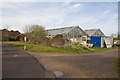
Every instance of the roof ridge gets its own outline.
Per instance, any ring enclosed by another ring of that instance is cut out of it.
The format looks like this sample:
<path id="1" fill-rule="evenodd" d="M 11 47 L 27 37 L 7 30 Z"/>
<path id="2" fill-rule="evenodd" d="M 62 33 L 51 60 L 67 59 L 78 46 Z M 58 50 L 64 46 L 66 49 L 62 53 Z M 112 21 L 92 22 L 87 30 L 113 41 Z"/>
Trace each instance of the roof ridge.
<path id="1" fill-rule="evenodd" d="M 47 33 L 51 35 L 52 33 L 52 35 L 59 34 L 66 34 L 72 30 L 79 27 L 80 26 L 72 26 L 68 27 L 66 27 L 60 28 L 52 29 L 46 30 L 49 32 Z"/>
<path id="2" fill-rule="evenodd" d="M 73 28 L 78 27 L 80 26 L 71 26 L 69 27 L 64 27 L 60 28 L 48 29 L 47 31 L 51 30 L 55 30 L 68 28 L 71 28 L 75 27 Z"/>

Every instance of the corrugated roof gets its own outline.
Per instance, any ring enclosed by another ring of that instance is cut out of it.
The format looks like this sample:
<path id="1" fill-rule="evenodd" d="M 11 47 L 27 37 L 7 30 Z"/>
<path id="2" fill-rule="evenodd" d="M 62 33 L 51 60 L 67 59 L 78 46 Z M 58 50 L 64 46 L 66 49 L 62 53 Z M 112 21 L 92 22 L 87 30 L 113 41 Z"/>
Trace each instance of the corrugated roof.
<path id="1" fill-rule="evenodd" d="M 48 34 L 49 35 L 53 35 L 62 34 L 66 34 L 70 32 L 72 30 L 77 27 L 80 27 L 78 26 L 70 26 L 72 27 L 67 27 L 61 28 L 51 29 L 47 30 Z"/>
<path id="2" fill-rule="evenodd" d="M 95 32 L 99 30 L 100 29 L 87 29 L 83 31 L 89 36 L 92 36 Z"/>

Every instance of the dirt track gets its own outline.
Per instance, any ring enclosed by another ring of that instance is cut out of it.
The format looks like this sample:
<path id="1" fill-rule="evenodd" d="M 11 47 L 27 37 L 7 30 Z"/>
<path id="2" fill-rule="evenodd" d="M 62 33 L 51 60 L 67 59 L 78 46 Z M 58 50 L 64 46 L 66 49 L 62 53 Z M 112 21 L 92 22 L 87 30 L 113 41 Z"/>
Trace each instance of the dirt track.
<path id="1" fill-rule="evenodd" d="M 114 61 L 118 56 L 118 51 L 117 49 L 115 50 L 108 51 L 92 54 L 79 55 L 69 54 L 59 54 L 49 53 L 45 54 L 39 53 L 31 53 L 30 51 L 30 54 L 34 55 L 39 61 L 43 65 L 47 68 L 46 69 L 50 70 L 54 72 L 55 71 L 60 71 L 64 73 L 64 75 L 60 77 L 65 78 L 117 78 L 118 76 L 117 71 L 115 65 L 115 61 Z"/>

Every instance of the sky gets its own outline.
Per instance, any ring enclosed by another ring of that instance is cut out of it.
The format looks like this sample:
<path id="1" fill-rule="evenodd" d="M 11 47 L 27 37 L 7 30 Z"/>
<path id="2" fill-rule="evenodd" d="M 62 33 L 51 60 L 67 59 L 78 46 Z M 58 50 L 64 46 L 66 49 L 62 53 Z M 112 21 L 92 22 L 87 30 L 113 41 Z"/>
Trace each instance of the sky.
<path id="1" fill-rule="evenodd" d="M 43 26 L 47 29 L 60 28 L 62 27 L 77 26 L 77 25 L 84 30 L 87 29 L 96 29 L 100 28 L 104 33 L 104 34 L 108 36 L 114 33 L 117 33 L 118 31 L 118 2 L 63 2 L 65 1 L 57 2 L 18 2 L 20 1 L 16 2 L 13 0 L 13 2 L 7 2 L 0 3 L 1 6 L 0 7 L 1 12 L 0 13 L 0 17 L 3 17 L 1 18 L 0 19 L 0 29 L 7 27 L 9 27 L 10 30 L 18 30 L 21 32 L 23 32 L 23 27 L 28 26 L 26 25 L 38 24 Z"/>

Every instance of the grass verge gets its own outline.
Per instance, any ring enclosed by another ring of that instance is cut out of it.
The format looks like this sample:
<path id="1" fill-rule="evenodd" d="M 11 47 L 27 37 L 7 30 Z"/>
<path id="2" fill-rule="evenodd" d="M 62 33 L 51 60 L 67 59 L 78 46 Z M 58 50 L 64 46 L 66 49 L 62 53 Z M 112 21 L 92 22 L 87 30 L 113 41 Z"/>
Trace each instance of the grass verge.
<path id="1" fill-rule="evenodd" d="M 106 50 L 111 50 L 111 48 L 107 49 L 108 48 L 98 48 L 84 49 L 79 49 L 68 47 L 59 47 L 61 48 L 57 47 L 55 47 L 49 46 L 51 47 L 47 46 L 43 46 L 29 43 L 25 42 L 11 41 L 4 41 L 3 43 L 7 44 L 11 44 L 19 48 L 24 49 L 25 45 L 26 46 L 26 50 L 28 51 L 35 52 L 46 52 L 51 53 L 49 52 L 54 53 L 64 53 L 75 54 L 79 54 L 83 53 L 81 54 L 88 53 L 92 53 Z"/>

